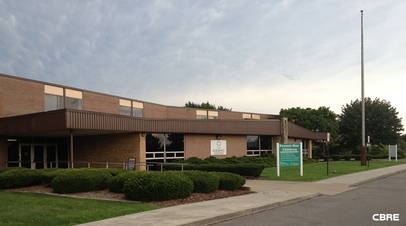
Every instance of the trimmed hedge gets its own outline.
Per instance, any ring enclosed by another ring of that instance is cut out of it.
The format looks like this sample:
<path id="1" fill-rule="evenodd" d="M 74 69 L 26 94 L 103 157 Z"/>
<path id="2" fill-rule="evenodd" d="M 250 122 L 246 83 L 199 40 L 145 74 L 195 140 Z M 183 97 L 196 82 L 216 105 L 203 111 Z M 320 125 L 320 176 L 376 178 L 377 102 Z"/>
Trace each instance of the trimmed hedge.
<path id="1" fill-rule="evenodd" d="M 216 191 L 219 187 L 219 177 L 216 176 L 207 172 L 197 171 L 183 171 L 183 173 L 187 175 L 192 181 L 194 186 L 193 192 L 202 193 L 210 193 Z"/>
<path id="2" fill-rule="evenodd" d="M 53 169 L 49 169 L 43 170 L 42 175 L 42 182 L 45 184 L 50 185 L 52 180 L 57 176 L 65 172 L 66 171 L 65 169 L 55 168 Z"/>
<path id="3" fill-rule="evenodd" d="M 127 171 L 126 173 L 122 173 L 116 176 L 115 176 L 108 181 L 107 186 L 109 190 L 109 191 L 117 193 L 123 193 L 123 189 L 125 181 L 129 178 L 134 176 L 136 173 L 140 173 L 138 172 L 129 172 Z"/>
<path id="4" fill-rule="evenodd" d="M 6 188 L 12 188 L 28 186 L 32 185 L 41 184 L 42 182 L 42 175 L 41 171 L 24 168 L 15 168 L 13 169 L 2 172 L 4 173 L 0 173 L 0 187 L 1 189 Z"/>
<path id="5" fill-rule="evenodd" d="M 72 193 L 89 191 L 107 189 L 107 181 L 113 177 L 108 171 L 96 169 L 85 169 L 65 169 L 63 173 L 61 173 L 54 178 L 51 182 L 51 186 L 55 192 L 60 193 Z"/>
<path id="6" fill-rule="evenodd" d="M 256 177 L 260 176 L 265 166 L 264 164 L 248 163 L 244 163 L 240 164 L 213 164 L 185 165 L 183 167 L 184 170 L 194 170 L 212 172 L 228 172 L 236 174 L 243 176 L 247 176 Z M 182 167 L 179 165 L 164 165 L 164 170 L 181 170 Z"/>
<path id="7" fill-rule="evenodd" d="M 181 172 L 170 171 L 162 172 L 157 172 L 145 171 L 136 173 L 125 181 L 123 190 L 126 198 L 130 200 L 143 201 L 161 201 L 173 199 L 177 199 L 189 197 L 193 190 L 193 182 L 186 175 Z"/>
<path id="8" fill-rule="evenodd" d="M 246 182 L 245 178 L 239 175 L 231 173 L 225 172 L 211 172 L 211 173 L 219 178 L 219 189 L 222 190 L 236 190 L 242 187 Z"/>

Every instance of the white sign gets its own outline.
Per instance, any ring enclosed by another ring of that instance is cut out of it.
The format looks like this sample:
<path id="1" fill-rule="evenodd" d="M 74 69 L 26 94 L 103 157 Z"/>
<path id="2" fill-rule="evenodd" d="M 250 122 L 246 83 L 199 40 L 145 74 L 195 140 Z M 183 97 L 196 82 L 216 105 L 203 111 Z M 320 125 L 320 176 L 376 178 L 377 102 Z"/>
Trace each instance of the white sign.
<path id="1" fill-rule="evenodd" d="M 227 153 L 227 144 L 226 140 L 211 140 L 211 155 L 226 155 Z"/>
<path id="2" fill-rule="evenodd" d="M 397 145 L 389 145 L 388 147 L 388 151 L 389 155 L 388 156 L 390 162 L 391 160 L 391 158 L 394 157 L 395 157 L 395 158 L 397 162 Z"/>

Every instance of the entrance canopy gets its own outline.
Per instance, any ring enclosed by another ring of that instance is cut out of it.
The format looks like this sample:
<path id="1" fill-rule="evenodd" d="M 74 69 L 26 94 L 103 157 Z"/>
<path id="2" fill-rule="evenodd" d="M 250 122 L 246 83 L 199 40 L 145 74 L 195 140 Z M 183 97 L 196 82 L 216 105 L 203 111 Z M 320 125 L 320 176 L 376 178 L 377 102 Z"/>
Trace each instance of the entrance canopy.
<path id="1" fill-rule="evenodd" d="M 59 110 L 16 116 L 0 118 L 0 136 L 50 136 L 69 137 L 72 130 L 76 136 L 107 134 L 137 132 L 165 133 L 217 134 L 242 135 L 248 135 L 252 134 L 261 135 L 270 135 L 277 136 L 281 135 L 280 119 L 260 120 L 231 120 L 209 119 L 205 120 L 199 119 L 154 119 L 138 118 L 127 116 L 68 109 Z M 317 140 L 326 140 L 326 133 L 314 132 L 289 122 L 289 136 L 292 137 Z"/>

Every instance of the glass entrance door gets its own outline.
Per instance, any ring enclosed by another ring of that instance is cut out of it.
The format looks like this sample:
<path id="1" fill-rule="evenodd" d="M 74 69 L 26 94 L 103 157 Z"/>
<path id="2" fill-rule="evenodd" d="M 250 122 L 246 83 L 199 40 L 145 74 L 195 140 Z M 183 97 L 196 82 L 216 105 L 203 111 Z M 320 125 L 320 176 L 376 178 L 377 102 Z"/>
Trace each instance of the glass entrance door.
<path id="1" fill-rule="evenodd" d="M 43 169 L 44 167 L 44 161 L 45 163 L 44 156 L 44 145 L 34 145 L 34 147 L 33 152 L 34 150 L 33 158 L 33 164 L 32 168 L 37 169 Z"/>
<path id="2" fill-rule="evenodd" d="M 20 147 L 19 153 L 21 161 L 19 166 L 33 169 L 54 168 L 58 168 L 58 161 L 57 146 L 52 144 L 21 144 Z"/>
<path id="3" fill-rule="evenodd" d="M 57 150 L 56 145 L 47 145 L 46 148 L 46 161 L 45 159 L 46 164 L 46 168 L 58 168 L 57 154 Z"/>
<path id="4" fill-rule="evenodd" d="M 22 164 L 19 166 L 27 168 L 31 168 L 31 145 L 21 145 L 20 148 L 20 160 L 21 160 L 20 164 Z"/>

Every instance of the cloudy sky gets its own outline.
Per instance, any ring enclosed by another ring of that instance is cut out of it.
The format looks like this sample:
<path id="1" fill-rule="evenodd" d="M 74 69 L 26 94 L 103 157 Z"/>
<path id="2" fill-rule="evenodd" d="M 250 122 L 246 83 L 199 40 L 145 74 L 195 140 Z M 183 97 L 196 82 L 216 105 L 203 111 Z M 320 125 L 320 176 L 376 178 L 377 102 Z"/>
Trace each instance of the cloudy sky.
<path id="1" fill-rule="evenodd" d="M 392 0 L 223 0 L 157 0 L 108 0 L 66 0 L 0 0 L 0 73 L 7 74 L 172 106 L 183 106 L 188 100 L 199 103 L 208 101 L 238 111 L 278 114 L 281 108 L 301 107 L 317 108 L 324 105 L 340 115 L 342 106 L 361 97 L 361 9 L 364 11 L 365 83 L 365 96 L 387 100 L 397 109 L 404 126 L 406 121 L 405 85 L 406 81 L 406 1 Z"/>

